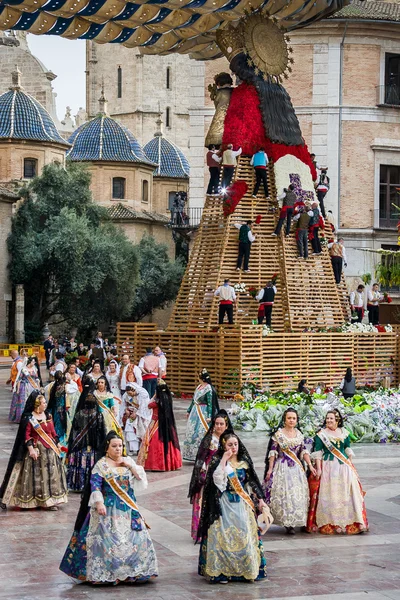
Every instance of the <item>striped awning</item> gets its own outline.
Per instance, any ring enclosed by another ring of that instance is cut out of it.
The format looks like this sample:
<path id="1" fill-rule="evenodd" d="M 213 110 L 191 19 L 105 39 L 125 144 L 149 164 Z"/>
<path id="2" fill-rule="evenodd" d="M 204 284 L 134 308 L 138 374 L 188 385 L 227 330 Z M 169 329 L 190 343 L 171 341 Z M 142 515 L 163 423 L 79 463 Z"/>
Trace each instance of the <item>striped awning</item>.
<path id="1" fill-rule="evenodd" d="M 0 30 L 20 30 L 39 35 L 55 35 L 73 39 L 93 40 L 99 43 L 119 43 L 129 47 L 140 47 L 142 53 L 148 54 L 189 53 L 194 59 L 216 59 L 221 53 L 215 42 L 215 31 L 229 22 L 236 21 L 247 11 L 263 7 L 283 25 L 288 31 L 303 27 L 317 20 L 332 14 L 349 4 L 351 0 L 139 0 L 132 2 L 121 0 L 0 0 Z"/>

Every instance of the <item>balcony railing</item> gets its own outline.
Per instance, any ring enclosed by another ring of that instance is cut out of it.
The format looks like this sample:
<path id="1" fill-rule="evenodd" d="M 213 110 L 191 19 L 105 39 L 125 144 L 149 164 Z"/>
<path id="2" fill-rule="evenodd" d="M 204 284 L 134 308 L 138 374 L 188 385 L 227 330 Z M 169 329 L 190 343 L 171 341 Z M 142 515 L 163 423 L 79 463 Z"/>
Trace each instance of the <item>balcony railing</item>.
<path id="1" fill-rule="evenodd" d="M 388 85 L 376 86 L 376 92 L 377 100 L 376 98 L 377 105 L 382 106 L 400 107 L 400 86 L 397 84 L 386 84 Z"/>
<path id="2" fill-rule="evenodd" d="M 184 209 L 172 208 L 171 211 L 171 217 L 170 221 L 169 226 L 175 229 L 194 229 L 198 227 L 200 223 L 203 210 L 203 208 L 199 207 L 189 207 Z"/>

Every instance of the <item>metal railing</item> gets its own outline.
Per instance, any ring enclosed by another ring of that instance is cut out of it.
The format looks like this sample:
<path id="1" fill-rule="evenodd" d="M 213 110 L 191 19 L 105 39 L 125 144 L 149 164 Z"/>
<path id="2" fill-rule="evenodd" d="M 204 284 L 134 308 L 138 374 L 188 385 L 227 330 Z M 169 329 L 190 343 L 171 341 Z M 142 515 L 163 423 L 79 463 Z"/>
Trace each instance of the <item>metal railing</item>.
<path id="1" fill-rule="evenodd" d="M 201 207 L 190 207 L 181 209 L 173 207 L 171 210 L 171 218 L 169 224 L 169 226 L 173 228 L 184 229 L 193 229 L 199 226 L 201 219 L 203 208 Z"/>
<path id="2" fill-rule="evenodd" d="M 376 86 L 376 101 L 377 105 L 383 106 L 400 107 L 400 86 L 397 84 L 388 84 L 386 85 Z"/>

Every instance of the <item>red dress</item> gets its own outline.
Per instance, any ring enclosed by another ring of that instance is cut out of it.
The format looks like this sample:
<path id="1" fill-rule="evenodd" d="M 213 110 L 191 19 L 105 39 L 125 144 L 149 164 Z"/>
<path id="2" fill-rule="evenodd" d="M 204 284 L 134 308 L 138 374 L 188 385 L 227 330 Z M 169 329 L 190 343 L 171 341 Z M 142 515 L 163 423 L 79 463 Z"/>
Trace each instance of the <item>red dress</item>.
<path id="1" fill-rule="evenodd" d="M 164 447 L 163 442 L 159 439 L 158 422 L 158 405 L 156 402 L 152 402 L 147 406 L 153 410 L 153 416 L 148 430 L 150 438 L 148 447 L 147 456 L 144 465 L 145 470 L 158 471 L 171 471 L 179 469 L 182 467 L 182 459 L 180 449 L 175 447 L 171 441 L 169 443 L 167 458 L 165 461 L 164 452 Z"/>

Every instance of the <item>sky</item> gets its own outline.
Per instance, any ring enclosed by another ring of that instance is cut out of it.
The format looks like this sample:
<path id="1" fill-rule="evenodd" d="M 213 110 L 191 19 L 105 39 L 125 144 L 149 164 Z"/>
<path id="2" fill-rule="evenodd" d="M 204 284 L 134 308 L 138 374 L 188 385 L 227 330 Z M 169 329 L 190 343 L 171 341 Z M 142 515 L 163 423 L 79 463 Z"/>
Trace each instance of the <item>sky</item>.
<path id="1" fill-rule="evenodd" d="M 85 108 L 85 40 L 70 40 L 60 37 L 43 35 L 41 36 L 30 34 L 28 36 L 28 44 L 31 51 L 45 66 L 49 70 L 53 71 L 57 76 L 52 85 L 56 94 L 57 115 L 61 121 L 64 118 L 66 106 L 70 106 L 73 117 L 81 106 Z"/>

